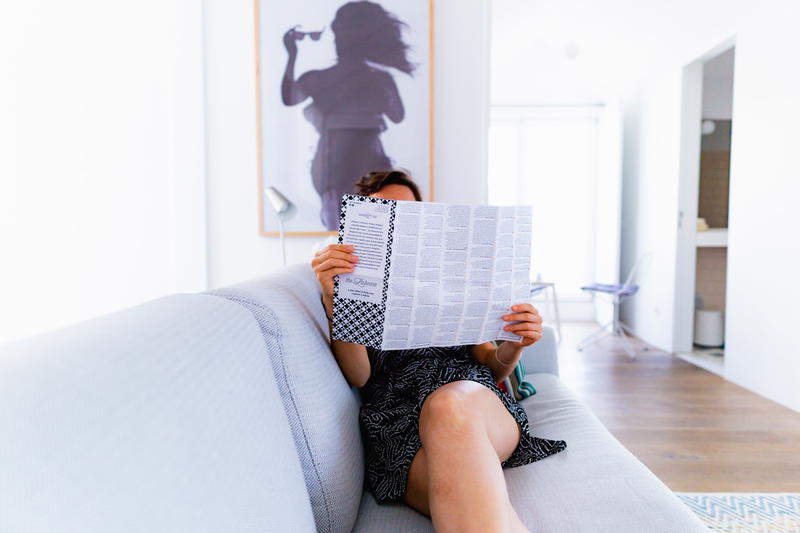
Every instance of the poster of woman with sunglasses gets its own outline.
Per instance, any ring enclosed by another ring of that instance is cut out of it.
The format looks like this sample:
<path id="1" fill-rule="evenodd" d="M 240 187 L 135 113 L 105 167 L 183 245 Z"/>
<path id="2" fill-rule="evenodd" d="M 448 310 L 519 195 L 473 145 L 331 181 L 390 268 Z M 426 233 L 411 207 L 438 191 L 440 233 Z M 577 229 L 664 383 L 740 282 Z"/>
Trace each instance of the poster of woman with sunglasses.
<path id="1" fill-rule="evenodd" d="M 370 1 L 312 0 L 301 2 L 286 0 L 256 0 L 258 23 L 258 68 L 261 235 L 274 235 L 278 227 L 277 217 L 265 200 L 264 190 L 274 186 L 297 206 L 297 215 L 285 223 L 286 234 L 323 234 L 337 230 L 341 195 L 354 193 L 354 183 L 366 172 L 400 167 L 410 172 L 422 189 L 424 199 L 431 200 L 431 75 L 430 48 L 431 0 L 386 0 Z"/>

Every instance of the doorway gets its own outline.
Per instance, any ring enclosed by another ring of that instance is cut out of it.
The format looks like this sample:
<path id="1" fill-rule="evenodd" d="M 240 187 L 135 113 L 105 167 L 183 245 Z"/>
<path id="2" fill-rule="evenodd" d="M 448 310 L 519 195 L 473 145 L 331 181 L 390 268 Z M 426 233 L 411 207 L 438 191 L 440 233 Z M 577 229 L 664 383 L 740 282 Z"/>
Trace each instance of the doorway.
<path id="1" fill-rule="evenodd" d="M 724 354 L 729 195 L 731 142 L 733 127 L 732 107 L 734 82 L 735 42 L 731 38 L 684 68 L 680 193 L 679 199 L 678 258 L 676 276 L 674 336 L 676 353 L 679 357 L 720 375 L 724 374 Z"/>

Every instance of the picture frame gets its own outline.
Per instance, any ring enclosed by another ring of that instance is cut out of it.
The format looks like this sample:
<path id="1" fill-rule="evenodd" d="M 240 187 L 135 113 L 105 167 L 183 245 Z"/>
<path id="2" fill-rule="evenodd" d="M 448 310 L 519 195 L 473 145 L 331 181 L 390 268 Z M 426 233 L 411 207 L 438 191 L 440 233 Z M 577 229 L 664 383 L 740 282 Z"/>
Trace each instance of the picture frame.
<path id="1" fill-rule="evenodd" d="M 258 235 L 269 237 L 280 235 L 278 219 L 267 200 L 265 190 L 274 186 L 295 205 L 296 215 L 285 223 L 285 236 L 321 236 L 337 234 L 339 206 L 342 194 L 353 194 L 355 182 L 366 172 L 394 169 L 407 170 L 418 185 L 425 201 L 434 200 L 434 109 L 433 30 L 434 0 L 384 0 L 349 2 L 342 0 L 254 0 L 258 210 Z"/>

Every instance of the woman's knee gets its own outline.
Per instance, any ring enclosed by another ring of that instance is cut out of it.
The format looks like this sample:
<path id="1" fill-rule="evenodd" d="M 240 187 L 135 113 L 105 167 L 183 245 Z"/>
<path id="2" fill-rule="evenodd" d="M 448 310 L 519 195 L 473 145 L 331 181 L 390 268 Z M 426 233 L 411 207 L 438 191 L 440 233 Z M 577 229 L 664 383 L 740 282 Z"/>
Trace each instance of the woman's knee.
<path id="1" fill-rule="evenodd" d="M 453 383 L 449 383 L 438 388 L 428 396 L 423 404 L 420 416 L 420 435 L 432 429 L 460 431 L 470 426 L 469 402 L 466 393 Z"/>

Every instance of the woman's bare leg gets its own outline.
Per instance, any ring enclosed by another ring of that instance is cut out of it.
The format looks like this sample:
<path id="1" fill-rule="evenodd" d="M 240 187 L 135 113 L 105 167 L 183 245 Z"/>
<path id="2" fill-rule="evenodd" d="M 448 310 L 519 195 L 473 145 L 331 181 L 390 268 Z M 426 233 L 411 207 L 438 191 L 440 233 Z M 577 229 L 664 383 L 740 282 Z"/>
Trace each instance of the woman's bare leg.
<path id="1" fill-rule="evenodd" d="M 421 512 L 431 515 L 436 531 L 527 531 L 509 501 L 500 462 L 508 458 L 516 447 L 520 437 L 519 426 L 496 395 L 487 387 L 471 381 L 456 381 L 440 387 L 425 400 L 420 417 L 420 435 L 423 445 L 412 463 L 405 501 Z"/>
<path id="2" fill-rule="evenodd" d="M 429 493 L 428 486 L 429 482 L 427 468 L 427 460 L 424 447 L 419 449 L 412 462 L 408 480 L 408 485 L 404 500 L 410 506 L 426 516 L 430 517 Z M 509 505 L 509 513 L 512 518 L 512 526 L 511 531 L 515 533 L 529 533 L 529 531 L 520 519 L 513 507 Z M 508 457 L 499 457 L 500 462 Z"/>
<path id="3" fill-rule="evenodd" d="M 429 482 L 427 468 L 427 460 L 424 447 L 421 447 L 413 458 L 409 472 L 406 490 L 404 497 L 404 501 L 410 506 L 430 518 L 429 490 Z"/>

